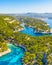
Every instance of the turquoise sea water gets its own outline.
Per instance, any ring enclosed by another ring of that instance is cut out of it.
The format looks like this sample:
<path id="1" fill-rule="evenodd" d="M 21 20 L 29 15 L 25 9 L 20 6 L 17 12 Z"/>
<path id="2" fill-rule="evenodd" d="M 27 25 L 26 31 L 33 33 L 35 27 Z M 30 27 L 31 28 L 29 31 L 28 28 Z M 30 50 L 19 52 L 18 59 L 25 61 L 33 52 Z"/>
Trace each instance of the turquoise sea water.
<path id="1" fill-rule="evenodd" d="M 21 32 L 25 34 L 27 34 L 33 36 L 42 36 L 44 34 L 40 33 L 35 33 L 35 32 L 34 28 L 30 27 L 25 27 L 24 30 L 20 31 Z"/>
<path id="2" fill-rule="evenodd" d="M 46 34 L 40 33 L 35 33 L 35 30 L 31 27 L 24 27 L 24 30 L 20 31 L 21 32 L 25 34 L 27 34 L 33 36 L 41 36 Z M 48 23 L 46 24 L 50 24 L 49 25 L 52 29 L 52 19 L 47 19 L 49 20 L 43 20 Z M 52 34 L 48 34 L 51 35 L 52 35 Z M 47 33 L 46 35 L 48 35 Z"/>
<path id="3" fill-rule="evenodd" d="M 17 47 L 11 44 L 9 45 L 8 45 L 11 50 L 11 52 L 1 57 L 0 58 L 0 65 L 22 65 L 22 59 L 24 55 L 25 50 L 23 48 Z"/>

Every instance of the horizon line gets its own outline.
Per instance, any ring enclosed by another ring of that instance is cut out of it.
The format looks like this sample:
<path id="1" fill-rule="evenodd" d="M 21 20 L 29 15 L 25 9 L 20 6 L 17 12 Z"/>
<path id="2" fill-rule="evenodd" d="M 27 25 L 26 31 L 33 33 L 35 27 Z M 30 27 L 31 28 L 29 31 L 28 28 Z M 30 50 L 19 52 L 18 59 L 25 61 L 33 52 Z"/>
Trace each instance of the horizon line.
<path id="1" fill-rule="evenodd" d="M 43 14 L 47 14 L 50 13 L 48 14 L 52 13 L 52 12 L 30 12 L 22 13 L 24 12 L 20 13 L 0 13 L 1 14 L 28 14 L 32 13 Z"/>

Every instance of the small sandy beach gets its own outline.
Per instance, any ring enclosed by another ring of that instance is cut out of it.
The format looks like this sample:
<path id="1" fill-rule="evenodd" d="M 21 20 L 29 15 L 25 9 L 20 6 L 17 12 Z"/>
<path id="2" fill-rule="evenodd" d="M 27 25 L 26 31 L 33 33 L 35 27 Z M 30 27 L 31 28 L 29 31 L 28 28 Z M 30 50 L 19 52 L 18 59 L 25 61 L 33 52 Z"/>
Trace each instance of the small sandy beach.
<path id="1" fill-rule="evenodd" d="M 11 52 L 11 50 L 10 49 L 6 50 L 8 51 L 0 52 L 0 57 L 7 54 Z"/>

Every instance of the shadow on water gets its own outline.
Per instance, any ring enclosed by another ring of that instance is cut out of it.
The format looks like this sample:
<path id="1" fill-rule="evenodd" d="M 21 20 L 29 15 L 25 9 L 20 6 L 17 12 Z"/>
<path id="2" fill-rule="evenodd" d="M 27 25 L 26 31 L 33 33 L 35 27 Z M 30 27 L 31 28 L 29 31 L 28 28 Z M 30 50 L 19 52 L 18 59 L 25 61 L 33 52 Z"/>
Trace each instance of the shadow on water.
<path id="1" fill-rule="evenodd" d="M 45 52 L 43 55 L 42 62 L 43 64 L 41 65 L 48 65 L 47 54 Z"/>

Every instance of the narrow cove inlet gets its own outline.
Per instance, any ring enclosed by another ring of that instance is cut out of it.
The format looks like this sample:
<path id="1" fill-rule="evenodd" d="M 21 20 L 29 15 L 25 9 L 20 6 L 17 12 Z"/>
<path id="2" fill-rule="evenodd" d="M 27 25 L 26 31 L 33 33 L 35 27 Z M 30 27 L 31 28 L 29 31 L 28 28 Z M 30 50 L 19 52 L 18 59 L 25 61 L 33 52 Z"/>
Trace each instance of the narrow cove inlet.
<path id="1" fill-rule="evenodd" d="M 41 64 L 38 64 L 40 63 L 38 62 L 43 63 L 41 65 L 46 65 L 47 65 L 47 62 L 49 62 L 49 57 L 51 54 L 52 48 L 51 45 L 52 47 L 51 43 L 52 45 L 51 41 L 52 43 L 52 38 L 50 33 L 47 32 L 50 32 L 50 26 L 46 25 L 50 23 L 46 23 L 46 20 L 45 22 L 41 20 L 32 18 L 25 18 L 21 21 L 16 20 L 12 17 L 8 16 L 0 16 L 1 21 L 0 22 L 1 23 L 0 26 L 0 65 L 39 65 Z M 42 31 L 45 32 L 43 31 L 47 31 L 46 34 L 42 33 Z M 10 52 L 7 52 L 8 49 L 10 49 Z M 49 56 L 48 54 L 49 51 Z M 23 21 L 25 22 L 22 22 Z M 8 43 L 9 42 L 11 43 Z"/>
<path id="2" fill-rule="evenodd" d="M 0 57 L 0 65 L 4 65 L 2 64 L 7 65 L 22 65 L 22 59 L 24 55 L 25 50 L 23 48 L 15 46 L 12 44 L 8 44 L 9 49 L 10 47 L 11 52 Z"/>
<path id="3" fill-rule="evenodd" d="M 42 32 L 36 33 L 34 28 L 25 26 L 23 24 L 24 30 L 22 30 L 19 32 L 26 34 L 33 36 L 40 36 L 47 35 L 51 35 L 52 37 L 52 19 L 48 19 L 46 20 L 42 20 L 45 21 L 48 25 L 49 23 L 49 25 L 51 29 L 51 33 L 47 34 L 41 33 Z"/>

